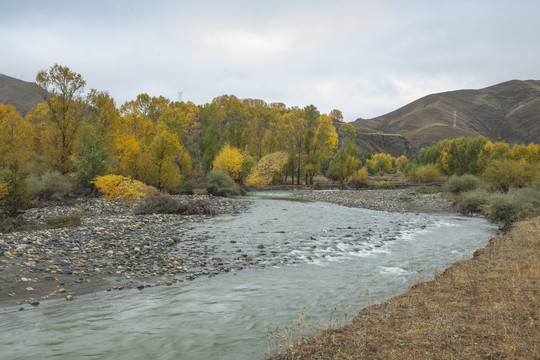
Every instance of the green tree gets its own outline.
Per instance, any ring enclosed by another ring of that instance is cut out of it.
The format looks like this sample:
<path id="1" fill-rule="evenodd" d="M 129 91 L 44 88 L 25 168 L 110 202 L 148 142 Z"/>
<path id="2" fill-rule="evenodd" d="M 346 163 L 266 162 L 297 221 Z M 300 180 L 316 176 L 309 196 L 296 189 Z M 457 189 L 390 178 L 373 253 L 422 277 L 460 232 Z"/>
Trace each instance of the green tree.
<path id="1" fill-rule="evenodd" d="M 30 204 L 29 195 L 29 187 L 26 179 L 28 176 L 28 172 L 22 170 L 20 164 L 19 159 L 14 158 L 10 161 L 7 172 L 3 178 L 7 185 L 7 192 L 2 199 L 3 204 L 2 208 L 3 212 L 9 216 L 13 216 L 17 215 L 19 210 L 25 208 Z"/>
<path id="2" fill-rule="evenodd" d="M 77 155 L 72 158 L 75 169 L 75 176 L 79 189 L 93 189 L 95 185 L 91 182 L 98 176 L 105 175 L 108 167 L 107 165 L 109 158 L 109 152 L 105 145 L 102 135 L 98 129 L 91 125 L 86 125 L 79 128 L 78 141 L 79 142 Z"/>

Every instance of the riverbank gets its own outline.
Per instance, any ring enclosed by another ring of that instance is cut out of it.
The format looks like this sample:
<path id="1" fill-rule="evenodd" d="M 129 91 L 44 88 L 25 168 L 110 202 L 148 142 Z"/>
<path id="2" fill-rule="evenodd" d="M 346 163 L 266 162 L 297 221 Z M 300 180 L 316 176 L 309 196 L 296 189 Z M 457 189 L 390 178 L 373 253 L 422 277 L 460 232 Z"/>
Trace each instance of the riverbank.
<path id="1" fill-rule="evenodd" d="M 297 345 L 269 358 L 273 360 L 304 359 L 533 359 L 540 358 L 540 272 L 540 217 L 517 223 L 504 235 L 493 238 L 487 246 L 475 252 L 473 259 L 456 263 L 432 281 L 420 283 L 401 295 L 382 303 L 365 308 L 346 326 L 314 336 Z"/>
<path id="2" fill-rule="evenodd" d="M 132 207 L 120 202 L 110 202 L 99 199 L 80 199 L 73 204 L 31 209 L 24 214 L 26 221 L 41 226 L 49 218 L 77 213 L 81 214 L 82 224 L 78 227 L 24 231 L 0 235 L 0 307 L 19 306 L 23 309 L 49 299 L 73 299 L 84 294 L 133 288 L 143 289 L 150 286 L 169 285 L 179 282 L 189 281 L 201 276 L 213 276 L 231 271 L 283 264 L 289 260 L 279 258 L 259 245 L 255 251 L 250 252 L 245 249 L 233 249 L 226 253 L 209 245 L 206 236 L 185 236 L 186 232 L 208 217 L 200 215 L 135 215 Z M 307 200 L 331 202 L 347 206 L 361 207 L 377 210 L 407 212 L 438 212 L 451 210 L 449 203 L 438 193 L 426 193 L 411 188 L 394 190 L 324 191 L 297 191 L 295 197 Z M 218 214 L 238 214 L 247 211 L 250 205 L 249 200 L 204 196 L 198 196 L 210 202 Z"/>
<path id="3" fill-rule="evenodd" d="M 172 215 L 168 214 L 134 215 L 134 207 L 120 202 L 111 202 L 98 199 L 80 199 L 73 204 L 30 209 L 24 213 L 25 220 L 37 227 L 44 227 L 45 219 L 77 213 L 81 214 L 82 224 L 76 227 L 15 232 L 0 235 L 0 307 L 39 305 L 40 301 L 60 298 L 73 299 L 80 295 L 102 291 L 107 291 L 165 285 L 191 280 L 200 276 L 212 276 L 229 271 L 235 267 L 235 261 L 225 263 L 217 259 L 210 261 L 215 254 L 204 246 L 204 239 L 186 237 L 183 233 L 208 217 L 203 215 Z M 239 214 L 249 209 L 249 201 L 245 200 L 206 196 L 196 196 L 209 202 L 218 214 Z"/>
<path id="4" fill-rule="evenodd" d="M 355 190 L 309 190 L 296 193 L 293 197 L 313 201 L 329 202 L 351 207 L 393 212 L 419 212 L 428 213 L 451 212 L 455 211 L 450 201 L 436 188 L 422 187 L 407 187 L 409 188 L 393 189 Z"/>

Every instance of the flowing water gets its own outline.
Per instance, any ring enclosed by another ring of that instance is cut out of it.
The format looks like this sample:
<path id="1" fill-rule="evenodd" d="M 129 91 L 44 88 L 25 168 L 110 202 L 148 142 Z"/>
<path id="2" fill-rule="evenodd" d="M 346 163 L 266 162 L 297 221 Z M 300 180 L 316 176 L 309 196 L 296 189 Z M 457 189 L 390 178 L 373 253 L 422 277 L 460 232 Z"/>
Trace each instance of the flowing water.
<path id="1" fill-rule="evenodd" d="M 464 217 L 454 214 L 400 214 L 349 208 L 327 203 L 287 201 L 287 193 L 277 193 L 282 199 L 257 198 L 248 213 L 212 218 L 190 230 L 193 234 L 207 237 L 205 244 L 222 253 L 234 253 L 259 259 L 264 268 L 246 269 L 169 287 L 159 287 L 136 291 L 109 292 L 80 297 L 75 302 L 49 301 L 22 313 L 8 308 L 0 311 L 0 359 L 263 359 L 268 347 L 265 335 L 269 329 L 284 328 L 292 324 L 301 312 L 318 318 L 326 325 L 330 316 L 336 317 L 337 309 L 359 308 L 401 293 L 416 282 L 429 278 L 455 261 L 470 257 L 476 249 L 485 245 L 496 229 L 482 219 Z"/>

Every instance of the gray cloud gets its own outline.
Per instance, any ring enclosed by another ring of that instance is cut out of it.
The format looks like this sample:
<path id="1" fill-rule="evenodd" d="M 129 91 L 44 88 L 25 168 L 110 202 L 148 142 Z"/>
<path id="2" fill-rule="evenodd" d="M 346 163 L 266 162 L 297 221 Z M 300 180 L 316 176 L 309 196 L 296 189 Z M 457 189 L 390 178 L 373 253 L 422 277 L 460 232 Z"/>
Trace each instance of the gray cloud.
<path id="1" fill-rule="evenodd" d="M 50 1 L 23 1 L 4 4 L 0 17 L 0 73 L 32 81 L 38 71 L 59 62 L 84 76 L 90 88 L 109 91 L 119 105 L 143 92 L 175 99 L 178 91 L 183 91 L 183 99 L 202 104 L 224 93 L 286 103 L 290 106 L 316 105 L 323 113 L 335 108 L 341 109 L 347 121 L 381 115 L 429 93 L 466 88 L 480 88 L 511 79 L 538 79 L 539 42 L 540 24 L 536 19 L 540 6 L 536 1 L 461 1 L 443 2 L 421 1 L 344 1 L 339 2 L 297 1 L 256 2 L 250 1 L 180 1 L 100 1 L 84 2 Z"/>

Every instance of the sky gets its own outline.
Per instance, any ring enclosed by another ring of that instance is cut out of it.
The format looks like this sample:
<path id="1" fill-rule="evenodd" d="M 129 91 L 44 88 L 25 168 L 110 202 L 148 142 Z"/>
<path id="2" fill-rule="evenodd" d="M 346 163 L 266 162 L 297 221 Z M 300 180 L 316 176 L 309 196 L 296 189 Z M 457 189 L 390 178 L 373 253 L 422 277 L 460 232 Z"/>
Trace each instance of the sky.
<path id="1" fill-rule="evenodd" d="M 291 0 L 253 1 L 181 1 L 71 0 L 24 1 L 0 0 L 0 73 L 27 81 L 34 81 L 38 72 L 59 63 L 84 77 L 87 83 L 85 90 L 95 89 L 108 92 L 116 101 L 118 106 L 142 93 L 180 100 L 203 104 L 222 94 L 232 94 L 240 98 L 254 98 L 301 107 L 314 104 L 322 114 L 335 109 L 342 110 L 346 122 L 383 115 L 428 94 L 463 89 L 479 89 L 509 80 L 540 80 L 540 2 L 536 0 L 434 1 L 407 0 L 347 1 Z"/>

